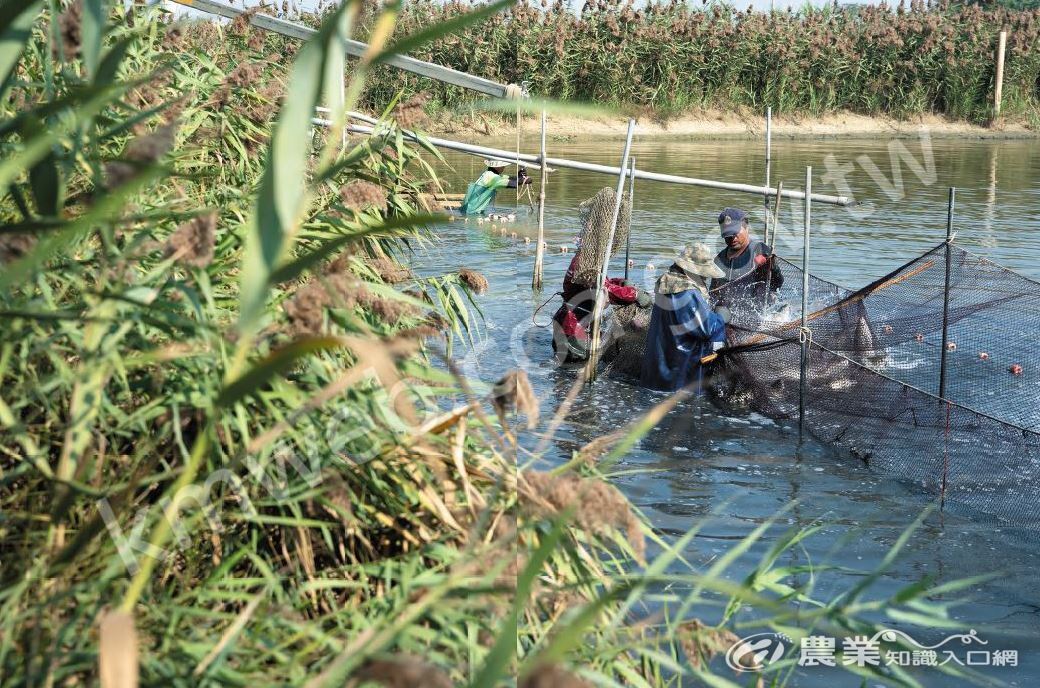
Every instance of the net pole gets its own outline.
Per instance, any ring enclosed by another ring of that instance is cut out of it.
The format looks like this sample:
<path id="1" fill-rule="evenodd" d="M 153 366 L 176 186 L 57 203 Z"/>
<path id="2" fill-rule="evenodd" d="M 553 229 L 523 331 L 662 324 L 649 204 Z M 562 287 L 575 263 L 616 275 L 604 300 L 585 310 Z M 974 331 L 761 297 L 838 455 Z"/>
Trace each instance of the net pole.
<path id="1" fill-rule="evenodd" d="M 812 167 L 806 167 L 805 189 L 806 193 L 803 220 L 802 300 L 800 340 L 801 344 L 799 410 L 799 441 L 803 438 L 804 432 L 805 410 L 808 383 L 807 374 L 810 340 L 808 336 L 808 307 L 810 240 Z"/>
<path id="2" fill-rule="evenodd" d="M 629 172 L 630 170 L 629 183 L 630 210 L 628 232 L 626 238 L 624 279 L 628 281 L 629 277 L 630 251 L 632 218 L 634 214 L 634 194 L 635 172 L 636 159 L 634 155 L 630 159 Z"/>
<path id="3" fill-rule="evenodd" d="M 547 122 L 544 108 L 541 113 L 540 154 L 540 180 L 537 239 L 534 269 L 532 283 L 533 290 L 541 290 L 543 285 L 544 245 L 544 219 L 547 177 L 546 146 Z"/>
<path id="4" fill-rule="evenodd" d="M 768 190 L 770 186 L 771 172 L 771 107 L 766 107 L 765 132 L 765 186 Z M 771 215 L 769 211 L 770 207 L 769 193 L 767 192 L 763 195 L 765 215 L 764 240 L 766 244 L 770 244 L 770 219 Z"/>
<path id="5" fill-rule="evenodd" d="M 599 351 L 600 327 L 605 299 L 603 293 L 603 287 L 607 274 L 622 201 L 622 196 L 634 130 L 635 120 L 629 118 L 627 133 L 619 173 L 610 230 L 606 247 L 603 263 L 600 267 L 596 284 L 596 295 L 590 332 L 591 336 L 590 341 L 589 356 L 584 373 L 585 381 L 592 382 L 596 377 L 596 368 Z"/>
<path id="6" fill-rule="evenodd" d="M 945 399 L 946 386 L 948 346 L 948 321 L 950 294 L 951 270 L 951 246 L 953 238 L 953 222 L 955 206 L 955 197 L 956 191 L 955 187 L 949 187 L 945 255 L 945 274 L 942 331 L 942 340 L 940 352 L 940 363 L 938 397 Z"/>

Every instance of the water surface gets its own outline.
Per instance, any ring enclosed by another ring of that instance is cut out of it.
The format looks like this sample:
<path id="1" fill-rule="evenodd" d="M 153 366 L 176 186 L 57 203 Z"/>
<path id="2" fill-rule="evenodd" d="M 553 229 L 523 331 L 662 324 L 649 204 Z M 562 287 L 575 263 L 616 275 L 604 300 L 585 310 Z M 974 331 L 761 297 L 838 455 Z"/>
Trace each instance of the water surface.
<path id="1" fill-rule="evenodd" d="M 782 564 L 828 563 L 844 569 L 820 575 L 815 594 L 824 599 L 855 583 L 858 570 L 872 570 L 906 527 L 929 505 L 930 496 L 868 469 L 861 461 L 810 441 L 800 445 L 796 429 L 756 414 L 732 416 L 696 399 L 679 406 L 614 469 L 614 481 L 664 535 L 678 537 L 706 518 L 707 522 L 686 553 L 692 563 L 704 565 L 796 499 L 796 503 L 730 573 L 741 579 L 787 528 L 822 521 L 827 525 Z M 806 164 L 814 167 L 814 191 L 831 194 L 852 193 L 861 205 L 854 210 L 814 204 L 811 270 L 817 275 L 855 289 L 941 242 L 945 238 L 947 186 L 957 186 L 956 243 L 1035 279 L 1040 279 L 1040 142 L 937 140 L 774 141 L 773 179 L 792 189 L 803 185 Z M 576 205 L 613 180 L 601 175 L 561 170 L 552 174 L 547 189 L 545 289 L 539 293 L 530 289 L 534 249 L 521 238 L 535 235 L 535 215 L 510 190 L 499 193 L 498 207 L 518 214 L 517 223 L 498 225 L 455 222 L 445 227 L 436 245 L 415 260 L 424 272 L 469 267 L 486 274 L 492 289 L 478 300 L 485 319 L 476 345 L 455 350 L 467 375 L 491 383 L 512 367 L 526 368 L 549 416 L 574 381 L 574 371 L 557 369 L 550 357 L 550 329 L 532 324 L 533 311 L 548 300 L 537 320 L 543 326 L 560 303 L 555 293 L 572 254 L 559 252 L 560 245 L 572 247 L 577 231 Z M 973 587 L 953 615 L 964 631 L 974 627 L 995 648 L 1019 650 L 1019 668 L 983 669 L 984 674 L 1016 686 L 1040 683 L 1040 605 L 1036 539 L 990 521 L 937 513 L 928 518 L 889 573 L 874 586 L 875 596 L 887 595 L 926 576 L 943 582 L 999 570 L 1001 578 Z M 648 288 L 683 244 L 703 240 L 721 248 L 715 218 L 725 205 L 751 210 L 757 232 L 762 226 L 762 199 L 733 193 L 641 181 L 637 182 L 631 251 L 632 277 Z M 651 140 L 635 142 L 633 151 L 640 169 L 728 181 L 760 183 L 765 174 L 761 143 Z M 552 443 L 546 460 L 561 463 L 579 446 L 630 421 L 665 396 L 605 378 L 586 390 Z M 615 165 L 620 160 L 620 142 L 550 140 L 549 155 Z M 798 263 L 801 255 L 801 204 L 782 201 L 777 251 Z M 460 191 L 484 169 L 477 158 L 448 153 L 444 177 L 449 190 Z M 854 686 L 860 682 L 840 670 L 805 670 L 792 683 L 799 686 Z M 925 685 L 950 686 L 948 678 L 920 675 Z M 621 275 L 625 265 L 619 257 L 610 274 Z M 536 141 L 527 141 L 522 150 L 536 152 Z M 917 634 L 936 642 L 944 633 Z"/>

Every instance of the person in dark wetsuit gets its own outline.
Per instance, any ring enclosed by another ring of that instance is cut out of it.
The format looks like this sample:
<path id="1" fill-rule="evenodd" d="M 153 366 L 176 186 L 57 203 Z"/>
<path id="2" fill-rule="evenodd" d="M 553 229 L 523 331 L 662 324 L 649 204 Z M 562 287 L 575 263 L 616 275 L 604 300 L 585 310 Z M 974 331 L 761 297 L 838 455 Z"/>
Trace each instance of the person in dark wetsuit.
<path id="1" fill-rule="evenodd" d="M 710 287 L 713 292 L 729 283 L 740 281 L 742 285 L 738 293 L 745 298 L 761 301 L 768 289 L 772 295 L 783 285 L 784 277 L 776 261 L 771 247 L 763 242 L 750 237 L 746 212 L 736 208 L 726 208 L 719 214 L 720 233 L 728 246 L 716 255 L 714 263 L 725 274 L 712 279 Z M 732 303 L 734 292 L 730 291 L 726 301 Z"/>

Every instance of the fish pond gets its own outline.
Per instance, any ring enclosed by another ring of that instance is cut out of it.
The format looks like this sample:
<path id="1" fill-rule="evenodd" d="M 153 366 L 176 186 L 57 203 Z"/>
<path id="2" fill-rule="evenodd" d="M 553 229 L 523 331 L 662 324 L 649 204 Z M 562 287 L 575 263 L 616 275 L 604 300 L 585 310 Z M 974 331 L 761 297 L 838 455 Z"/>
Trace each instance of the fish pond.
<path id="1" fill-rule="evenodd" d="M 740 581 L 791 527 L 821 526 L 820 530 L 783 554 L 778 566 L 814 566 L 813 598 L 827 600 L 862 580 L 933 501 L 929 495 L 869 468 L 861 460 L 809 439 L 800 443 L 796 426 L 754 413 L 725 413 L 704 400 L 685 400 L 608 471 L 612 479 L 664 537 L 675 540 L 697 527 L 684 555 L 693 566 L 708 567 L 762 523 L 777 521 L 725 573 Z M 926 134 L 910 140 L 776 140 L 773 146 L 773 181 L 801 189 L 807 164 L 814 167 L 814 192 L 852 195 L 859 203 L 854 209 L 813 204 L 812 273 L 849 288 L 863 286 L 944 241 L 948 186 L 957 186 L 956 244 L 1040 281 L 1040 141 L 931 139 Z M 539 293 L 530 288 L 534 256 L 537 214 L 511 190 L 500 191 L 495 205 L 504 213 L 517 213 L 516 222 L 454 222 L 438 228 L 438 239 L 412 258 L 419 272 L 468 267 L 486 275 L 491 288 L 476 300 L 482 313 L 474 343 L 456 342 L 453 355 L 466 376 L 491 384 L 511 368 L 525 368 L 542 403 L 543 417 L 553 413 L 573 383 L 576 371 L 558 367 L 551 358 L 549 319 L 560 303 L 558 292 L 578 233 L 577 204 L 616 180 L 606 176 L 561 169 L 552 173 L 547 186 L 545 288 Z M 1018 667 L 970 667 L 990 679 L 1021 686 L 1040 684 L 1040 554 L 1035 536 L 985 518 L 959 516 L 948 511 L 929 513 L 883 576 L 873 583 L 871 597 L 882 598 L 927 577 L 939 583 L 991 573 L 1000 575 L 943 598 L 965 600 L 951 611 L 951 629 L 921 631 L 899 619 L 880 619 L 930 645 L 972 629 L 994 649 L 1018 651 Z M 631 278 L 648 290 L 682 245 L 700 241 L 722 248 L 715 219 L 723 206 L 739 206 L 751 211 L 753 232 L 760 237 L 764 214 L 762 197 L 637 180 L 631 242 Z M 761 184 L 765 176 L 761 141 L 637 140 L 632 147 L 639 169 L 717 180 Z M 603 377 L 583 391 L 546 451 L 548 465 L 565 462 L 585 443 L 627 424 L 666 395 Z M 549 137 L 549 156 L 617 166 L 621 156 L 621 141 Z M 776 252 L 797 263 L 801 255 L 801 203 L 782 202 Z M 447 152 L 440 170 L 447 191 L 460 192 L 484 169 L 478 158 Z M 856 686 L 862 680 L 838 668 L 802 667 L 790 681 L 797 686 Z M 939 673 L 914 670 L 913 676 L 927 686 L 957 683 Z M 612 263 L 611 277 L 625 272 L 621 255 Z M 526 140 L 521 149 L 536 152 L 538 141 Z M 516 141 L 501 140 L 497 146 L 511 150 Z"/>

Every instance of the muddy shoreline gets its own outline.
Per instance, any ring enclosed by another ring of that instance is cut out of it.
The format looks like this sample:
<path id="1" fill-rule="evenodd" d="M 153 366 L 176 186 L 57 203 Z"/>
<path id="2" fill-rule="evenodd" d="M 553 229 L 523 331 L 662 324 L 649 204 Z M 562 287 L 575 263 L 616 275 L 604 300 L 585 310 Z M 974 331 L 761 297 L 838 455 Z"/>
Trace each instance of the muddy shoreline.
<path id="1" fill-rule="evenodd" d="M 1007 140 L 1040 138 L 1040 130 L 1023 121 L 999 121 L 988 127 L 934 116 L 927 116 L 904 120 L 847 113 L 839 113 L 815 117 L 773 117 L 772 129 L 773 139 L 834 139 L 876 137 L 891 139 L 943 138 Z M 637 136 L 642 137 L 668 137 L 682 139 L 757 140 L 765 137 L 765 117 L 725 112 L 698 112 L 664 121 L 646 117 L 637 118 Z M 448 137 L 465 135 L 464 140 L 475 143 L 517 134 L 514 117 L 494 113 L 456 114 L 442 113 L 430 119 L 425 128 L 428 134 Z M 596 117 L 556 114 L 548 116 L 548 140 L 580 138 L 624 139 L 627 125 L 624 115 Z M 525 138 L 539 135 L 539 116 L 525 112 L 521 118 L 521 136 Z"/>

